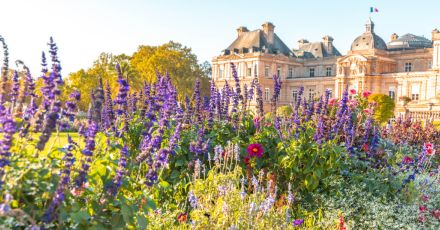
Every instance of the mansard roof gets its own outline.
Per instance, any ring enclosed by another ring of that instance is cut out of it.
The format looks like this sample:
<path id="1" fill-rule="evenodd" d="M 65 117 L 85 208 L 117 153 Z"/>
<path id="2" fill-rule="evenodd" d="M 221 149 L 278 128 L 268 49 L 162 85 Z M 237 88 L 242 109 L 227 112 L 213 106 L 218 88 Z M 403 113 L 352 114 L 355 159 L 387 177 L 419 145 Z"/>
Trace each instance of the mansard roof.
<path id="1" fill-rule="evenodd" d="M 341 54 L 332 43 L 328 45 L 331 47 L 327 47 L 323 42 L 316 42 L 310 43 L 306 40 L 302 39 L 304 40 L 300 40 L 300 44 L 302 42 L 298 50 L 293 51 L 297 57 L 302 58 L 320 58 L 336 56 L 342 56 Z"/>
<path id="2" fill-rule="evenodd" d="M 228 46 L 226 50 L 224 50 L 224 54 L 234 53 L 245 53 L 260 52 L 272 54 L 282 54 L 288 56 L 294 56 L 293 52 L 287 46 L 274 32 L 273 37 L 273 42 L 272 44 L 268 42 L 268 35 L 262 30 L 258 29 L 253 31 L 244 31 L 238 35 L 238 37 L 233 41 L 231 45 Z"/>

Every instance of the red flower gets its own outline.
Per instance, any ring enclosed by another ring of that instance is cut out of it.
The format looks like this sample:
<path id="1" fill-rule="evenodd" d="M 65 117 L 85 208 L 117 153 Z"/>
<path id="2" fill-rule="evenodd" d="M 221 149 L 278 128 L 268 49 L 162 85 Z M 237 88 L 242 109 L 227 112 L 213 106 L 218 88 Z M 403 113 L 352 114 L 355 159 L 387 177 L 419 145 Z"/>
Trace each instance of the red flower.
<path id="1" fill-rule="evenodd" d="M 354 89 L 350 89 L 349 92 L 349 93 L 353 95 L 357 93 L 358 92 Z"/>
<path id="2" fill-rule="evenodd" d="M 328 105 L 332 106 L 336 104 L 337 100 L 337 98 L 332 98 L 328 101 Z"/>
<path id="3" fill-rule="evenodd" d="M 367 98 L 372 94 L 372 92 L 368 90 L 366 90 L 362 93 L 362 97 Z"/>
<path id="4" fill-rule="evenodd" d="M 408 164 L 413 163 L 413 159 L 411 157 L 407 156 L 405 156 L 402 161 L 404 164 Z"/>
<path id="5" fill-rule="evenodd" d="M 366 109 L 365 109 L 362 111 L 366 114 L 371 114 L 372 112 L 372 110 L 368 108 Z"/>
<path id="6" fill-rule="evenodd" d="M 369 145 L 366 143 L 362 145 L 363 152 L 364 150 L 365 152 L 369 151 Z"/>
<path id="7" fill-rule="evenodd" d="M 245 157 L 244 160 L 243 160 L 246 165 L 249 165 L 250 163 L 250 156 L 249 155 Z"/>
<path id="8" fill-rule="evenodd" d="M 344 218 L 341 214 L 340 221 L 340 230 L 346 230 L 345 221 L 344 222 Z"/>
<path id="9" fill-rule="evenodd" d="M 427 155 L 434 155 L 435 153 L 434 145 L 433 144 L 428 142 L 429 143 L 424 143 L 424 148 L 426 152 Z"/>
<path id="10" fill-rule="evenodd" d="M 426 206 L 419 206 L 419 211 L 422 213 L 426 211 Z"/>
<path id="11" fill-rule="evenodd" d="M 434 218 L 439 219 L 440 217 L 440 209 L 438 209 L 431 212 L 431 213 Z"/>
<path id="12" fill-rule="evenodd" d="M 248 146 L 247 151 L 250 156 L 261 158 L 264 152 L 262 145 L 257 143 L 253 143 Z"/>
<path id="13" fill-rule="evenodd" d="M 183 223 L 187 221 L 187 213 L 180 213 L 177 218 L 177 219 L 179 223 Z"/>

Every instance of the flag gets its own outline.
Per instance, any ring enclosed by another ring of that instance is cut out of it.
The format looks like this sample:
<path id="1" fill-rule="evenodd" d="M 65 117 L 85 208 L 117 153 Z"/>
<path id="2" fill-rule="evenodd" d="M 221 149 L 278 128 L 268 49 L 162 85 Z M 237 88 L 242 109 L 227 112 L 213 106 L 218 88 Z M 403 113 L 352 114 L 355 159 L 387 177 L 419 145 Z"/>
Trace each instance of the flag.
<path id="1" fill-rule="evenodd" d="M 370 13 L 372 13 L 376 12 L 376 13 L 380 11 L 378 9 L 374 7 L 370 7 Z"/>

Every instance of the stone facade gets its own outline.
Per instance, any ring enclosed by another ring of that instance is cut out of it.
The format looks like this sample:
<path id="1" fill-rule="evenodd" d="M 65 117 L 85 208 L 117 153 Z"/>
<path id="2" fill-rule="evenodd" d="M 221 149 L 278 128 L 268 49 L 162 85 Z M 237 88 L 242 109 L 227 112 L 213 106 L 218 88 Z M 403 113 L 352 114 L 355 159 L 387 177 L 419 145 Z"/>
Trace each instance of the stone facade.
<path id="1" fill-rule="evenodd" d="M 416 117 L 426 117 L 430 114 L 440 114 L 440 54 L 440 32 L 436 29 L 432 31 L 432 40 L 410 34 L 406 34 L 400 37 L 396 33 L 392 34 L 390 42 L 385 43 L 383 39 L 374 32 L 374 23 L 369 19 L 365 26 L 365 32 L 355 39 L 346 55 L 341 55 L 333 44 L 333 37 L 324 35 L 322 42 L 310 42 L 305 39 L 298 40 L 298 49 L 289 49 L 275 33 L 275 26 L 268 22 L 263 24 L 261 29 L 250 31 L 244 26 L 237 29 L 237 38 L 227 49 L 223 50 L 221 55 L 214 57 L 212 61 L 213 79 L 219 88 L 232 79 L 231 62 L 236 65 L 239 78 L 243 84 L 250 85 L 251 81 L 256 77 L 262 86 L 265 103 L 265 111 L 268 111 L 270 98 L 273 92 L 272 75 L 277 74 L 281 76 L 283 82 L 279 105 L 289 104 L 295 101 L 298 88 L 304 85 L 304 96 L 311 98 L 324 93 L 326 89 L 331 91 L 333 97 L 340 97 L 344 88 L 354 89 L 358 91 L 369 90 L 375 93 L 387 94 L 396 101 L 396 114 L 409 113 Z M 410 98 L 410 102 L 404 103 L 404 99 Z M 254 100 L 250 106 L 257 105 Z"/>

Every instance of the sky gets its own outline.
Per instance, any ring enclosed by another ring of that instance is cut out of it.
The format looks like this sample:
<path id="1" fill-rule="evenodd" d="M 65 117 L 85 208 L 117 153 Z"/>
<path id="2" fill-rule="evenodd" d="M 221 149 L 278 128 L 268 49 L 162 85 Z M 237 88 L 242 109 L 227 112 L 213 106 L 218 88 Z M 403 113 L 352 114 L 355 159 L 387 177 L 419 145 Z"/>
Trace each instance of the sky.
<path id="1" fill-rule="evenodd" d="M 353 40 L 364 31 L 364 25 L 369 16 L 370 7 L 377 7 L 380 12 L 371 14 L 376 33 L 388 42 L 392 32 L 400 35 L 411 33 L 431 38 L 431 31 L 435 28 L 440 28 L 440 0 L 329 0 L 286 0 L 282 1 L 268 0 L 225 0 L 219 1 L 203 0 L 69 0 L 0 0 L 0 33 L 5 39 L 9 47 L 11 66 L 16 59 L 24 61 L 30 68 L 33 74 L 39 74 L 41 51 L 47 51 L 47 41 L 51 35 L 59 47 L 59 56 L 63 69 L 63 75 L 91 66 L 101 52 L 133 54 L 139 45 L 159 45 L 173 40 L 191 48 L 198 57 L 199 62 L 209 61 L 229 45 L 237 37 L 236 28 L 243 25 L 252 30 L 261 28 L 261 24 L 268 21 L 275 25 L 275 33 L 291 48 L 297 48 L 297 41 L 303 37 L 311 41 L 320 41 L 324 35 L 331 35 L 338 50 L 344 54 L 348 51 Z"/>

